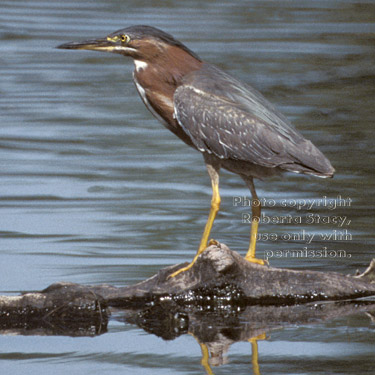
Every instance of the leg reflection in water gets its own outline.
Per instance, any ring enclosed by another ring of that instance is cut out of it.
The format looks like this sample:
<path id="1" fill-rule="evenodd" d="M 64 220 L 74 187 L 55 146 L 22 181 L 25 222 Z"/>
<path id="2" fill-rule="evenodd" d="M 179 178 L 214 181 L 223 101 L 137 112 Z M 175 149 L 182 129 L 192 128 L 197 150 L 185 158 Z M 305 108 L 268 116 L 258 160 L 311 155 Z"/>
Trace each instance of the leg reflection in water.
<path id="1" fill-rule="evenodd" d="M 199 341 L 197 337 L 190 333 L 197 341 L 199 344 L 201 349 L 202 355 L 201 363 L 205 370 L 207 375 L 214 375 L 212 367 L 220 366 L 229 362 L 225 354 L 229 349 L 229 348 L 232 343 L 227 342 L 226 344 L 224 339 L 218 346 L 217 340 L 216 342 L 204 343 Z M 258 340 L 266 340 L 267 338 L 266 334 L 262 333 L 247 340 L 251 343 L 252 351 L 252 359 L 253 375 L 260 375 L 259 363 L 258 362 Z"/>
<path id="2" fill-rule="evenodd" d="M 260 375 L 260 372 L 258 358 L 258 340 L 265 340 L 267 339 L 266 334 L 264 334 L 264 333 L 252 338 L 248 340 L 251 344 L 252 350 L 252 359 L 253 375 Z"/>

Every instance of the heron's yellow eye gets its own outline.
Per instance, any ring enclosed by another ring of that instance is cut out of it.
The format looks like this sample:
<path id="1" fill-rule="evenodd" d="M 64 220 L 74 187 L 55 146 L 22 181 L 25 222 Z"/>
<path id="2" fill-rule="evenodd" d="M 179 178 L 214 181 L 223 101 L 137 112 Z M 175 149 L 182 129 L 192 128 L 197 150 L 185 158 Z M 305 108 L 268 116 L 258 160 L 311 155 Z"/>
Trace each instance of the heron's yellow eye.
<path id="1" fill-rule="evenodd" d="M 128 43 L 130 41 L 130 37 L 127 35 L 124 34 L 120 36 L 121 42 L 126 43 Z"/>

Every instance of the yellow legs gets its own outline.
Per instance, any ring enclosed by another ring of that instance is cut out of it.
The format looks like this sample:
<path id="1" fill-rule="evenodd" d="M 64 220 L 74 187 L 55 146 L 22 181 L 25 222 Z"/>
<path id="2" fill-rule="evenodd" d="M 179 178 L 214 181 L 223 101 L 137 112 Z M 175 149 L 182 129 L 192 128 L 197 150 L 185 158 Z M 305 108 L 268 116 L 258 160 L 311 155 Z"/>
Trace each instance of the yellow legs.
<path id="1" fill-rule="evenodd" d="M 203 343 L 199 343 L 199 344 L 201 348 L 202 356 L 201 363 L 205 370 L 207 375 L 214 375 L 209 362 L 209 351 L 207 345 Z M 198 339 L 197 341 L 199 342 Z"/>
<path id="2" fill-rule="evenodd" d="M 260 375 L 260 372 L 258 360 L 258 345 L 257 341 L 260 340 L 264 340 L 267 338 L 265 334 L 262 334 L 255 337 L 253 337 L 248 341 L 251 343 L 252 349 L 252 358 L 253 374 L 256 375 Z"/>
<path id="3" fill-rule="evenodd" d="M 261 212 L 261 204 L 256 193 L 255 187 L 252 178 L 243 176 L 243 178 L 250 190 L 252 195 L 252 216 L 251 227 L 250 242 L 248 251 L 245 257 L 245 259 L 251 262 L 263 265 L 266 264 L 266 260 L 258 259 L 255 257 L 258 228 Z"/>
<path id="4" fill-rule="evenodd" d="M 211 180 L 212 188 L 212 195 L 211 206 L 207 222 L 203 233 L 198 251 L 192 262 L 187 266 L 180 269 L 171 274 L 169 278 L 174 277 L 181 273 L 190 269 L 194 264 L 202 252 L 206 249 L 212 226 L 220 206 L 221 199 L 219 193 L 219 171 L 220 167 L 218 164 L 209 162 L 209 158 L 206 156 L 206 166 Z M 252 195 L 252 217 L 250 241 L 249 249 L 245 257 L 245 259 L 251 262 L 263 265 L 266 264 L 266 261 L 255 258 L 255 254 L 256 242 L 261 210 L 261 205 L 256 193 L 252 177 L 242 176 L 250 190 Z"/>
<path id="5" fill-rule="evenodd" d="M 201 360 L 201 364 L 205 370 L 206 375 L 214 375 L 212 368 L 212 366 L 219 366 L 226 363 L 225 353 L 226 353 L 230 345 L 221 345 L 220 340 L 210 344 L 208 343 L 200 342 L 199 338 L 195 336 L 192 332 L 188 333 L 197 341 L 200 346 L 202 355 Z"/>
<path id="6" fill-rule="evenodd" d="M 211 179 L 212 189 L 212 195 L 211 206 L 208 218 L 202 237 L 198 251 L 192 262 L 189 265 L 178 270 L 168 277 L 174 277 L 180 273 L 185 271 L 191 268 L 194 264 L 201 253 L 207 248 L 207 244 L 210 233 L 216 216 L 220 206 L 221 199 L 219 193 L 219 167 L 206 163 L 208 173 Z"/>
<path id="7" fill-rule="evenodd" d="M 193 333 L 188 333 L 196 339 L 200 346 L 202 354 L 201 364 L 204 368 L 206 372 L 206 375 L 214 375 L 211 366 L 219 366 L 226 363 L 224 355 L 229 350 L 229 345 L 220 347 L 220 341 L 215 343 L 216 349 L 220 348 L 220 350 L 215 353 L 210 352 L 208 345 L 200 341 Z M 266 340 L 267 338 L 266 334 L 263 333 L 248 339 L 248 342 L 250 342 L 252 349 L 252 355 L 251 359 L 253 371 L 253 375 L 260 375 L 259 361 L 258 344 L 258 340 Z M 220 359 L 220 362 L 212 362 L 212 358 Z M 211 358 L 209 357 L 211 353 Z"/>

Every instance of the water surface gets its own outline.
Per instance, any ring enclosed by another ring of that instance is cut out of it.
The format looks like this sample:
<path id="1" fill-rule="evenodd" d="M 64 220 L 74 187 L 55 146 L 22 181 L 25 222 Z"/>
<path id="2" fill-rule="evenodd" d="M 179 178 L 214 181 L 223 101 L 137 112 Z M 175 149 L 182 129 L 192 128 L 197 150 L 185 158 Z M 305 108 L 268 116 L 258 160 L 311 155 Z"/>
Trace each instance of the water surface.
<path id="1" fill-rule="evenodd" d="M 327 155 L 338 172 L 332 181 L 293 175 L 257 183 L 258 195 L 277 205 L 262 211 L 270 217 L 291 216 L 304 219 L 306 214 L 346 217 L 345 225 L 317 223 L 261 224 L 260 231 L 277 235 L 277 241 L 260 241 L 258 250 L 261 257 L 281 249 L 345 251 L 346 257 L 271 257 L 271 265 L 351 273 L 366 266 L 374 255 L 374 197 L 373 104 L 375 81 L 374 57 L 375 3 L 343 0 L 285 2 L 277 1 L 182 1 L 178 2 L 82 1 L 58 2 L 13 0 L 0 2 L 0 118 L 1 124 L 0 141 L 0 288 L 2 294 L 18 293 L 23 290 L 41 290 L 55 281 L 66 280 L 79 283 L 129 285 L 150 276 L 164 266 L 188 260 L 194 256 L 206 218 L 211 197 L 210 184 L 200 154 L 187 147 L 153 118 L 141 103 L 131 79 L 132 63 L 119 56 L 83 51 L 67 51 L 54 49 L 57 44 L 103 36 L 117 29 L 134 24 L 147 24 L 162 28 L 185 43 L 202 57 L 257 88 Z M 6 373 L 38 373 L 52 369 L 54 373 L 102 371 L 106 373 L 202 373 L 199 347 L 193 338 L 186 335 L 170 342 L 145 333 L 133 326 L 112 322 L 108 334 L 92 339 L 85 338 L 1 336 L 0 368 Z M 368 316 L 360 315 L 325 324 L 289 328 L 273 334 L 269 340 L 259 342 L 261 373 L 371 373 L 367 366 L 373 359 L 374 325 Z M 239 177 L 223 171 L 221 181 L 222 207 L 211 236 L 243 254 L 248 247 L 249 225 L 242 222 L 242 215 L 249 212 L 249 207 L 234 206 L 233 198 L 249 195 Z M 215 373 L 247 373 L 251 371 L 249 343 L 239 343 L 230 348 L 230 363 L 215 369 Z M 335 208 L 319 207 L 297 210 L 292 204 L 283 206 L 282 201 L 319 200 L 325 197 L 335 200 L 350 198 L 350 205 Z M 315 236 L 310 244 L 303 237 L 287 240 L 281 236 L 302 231 Z M 321 236 L 337 230 L 351 235 L 328 242 Z"/>

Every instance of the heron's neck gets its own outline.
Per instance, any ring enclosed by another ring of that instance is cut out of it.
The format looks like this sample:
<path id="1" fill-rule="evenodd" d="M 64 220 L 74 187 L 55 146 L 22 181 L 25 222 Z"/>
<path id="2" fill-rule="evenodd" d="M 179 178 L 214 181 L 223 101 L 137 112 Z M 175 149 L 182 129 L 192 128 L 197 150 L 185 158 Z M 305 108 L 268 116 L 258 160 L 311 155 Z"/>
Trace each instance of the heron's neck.
<path id="1" fill-rule="evenodd" d="M 183 77 L 187 74 L 200 68 L 203 63 L 188 53 L 179 49 L 175 50 L 171 50 L 178 47 L 171 46 L 165 54 L 159 56 L 151 62 L 140 60 L 134 60 L 135 68 L 133 75 L 137 88 L 144 102 L 154 115 L 156 113 L 169 123 L 174 122 L 173 115 L 173 96 L 176 89 L 182 82 Z"/>

